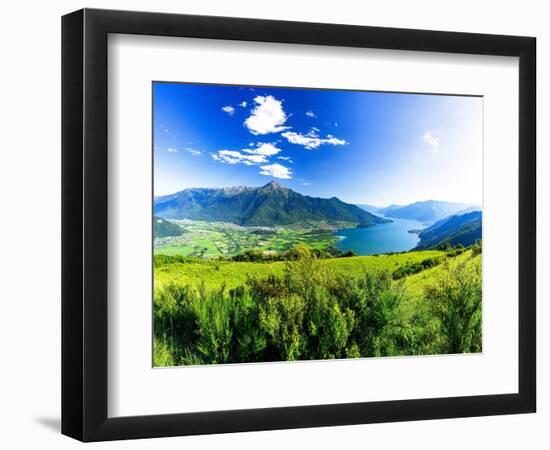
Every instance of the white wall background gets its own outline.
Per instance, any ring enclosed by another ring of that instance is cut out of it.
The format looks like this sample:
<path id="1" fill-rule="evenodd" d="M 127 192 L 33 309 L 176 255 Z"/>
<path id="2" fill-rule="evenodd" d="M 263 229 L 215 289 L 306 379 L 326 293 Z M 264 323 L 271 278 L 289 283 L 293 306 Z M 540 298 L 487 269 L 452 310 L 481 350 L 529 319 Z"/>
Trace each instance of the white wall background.
<path id="1" fill-rule="evenodd" d="M 4 3 L 0 17 L 1 77 L 0 117 L 0 191 L 3 214 L 0 220 L 1 251 L 0 370 L 0 446 L 7 449 L 30 448 L 75 448 L 83 445 L 59 434 L 60 402 L 60 15 L 84 7 L 148 10 L 166 12 L 248 17 L 507 34 L 529 35 L 538 37 L 539 259 L 539 365 L 539 413 L 531 415 L 463 419 L 192 437 L 94 444 L 94 448 L 198 448 L 251 449 L 360 447 L 421 449 L 516 448 L 544 449 L 550 447 L 550 390 L 545 382 L 550 376 L 550 355 L 546 347 L 550 340 L 550 328 L 543 325 L 550 320 L 550 309 L 543 300 L 550 287 L 546 272 L 548 268 L 549 238 L 541 233 L 550 220 L 542 199 L 549 197 L 550 184 L 542 179 L 550 170 L 550 157 L 542 152 L 543 143 L 550 140 L 550 131 L 545 125 L 544 106 L 549 104 L 550 32 L 545 2 L 533 0 L 513 1 L 476 1 L 446 2 L 426 0 L 373 2 L 280 0 L 275 2 L 236 0 L 167 1 L 122 0 L 77 2 L 68 0 L 51 2 L 25 1 Z"/>

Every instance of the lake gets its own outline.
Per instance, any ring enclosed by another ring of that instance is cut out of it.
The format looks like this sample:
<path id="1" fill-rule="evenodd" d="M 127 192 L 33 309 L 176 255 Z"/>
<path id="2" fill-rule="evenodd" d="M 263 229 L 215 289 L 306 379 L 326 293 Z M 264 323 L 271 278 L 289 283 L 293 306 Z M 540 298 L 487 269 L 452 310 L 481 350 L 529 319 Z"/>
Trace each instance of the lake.
<path id="1" fill-rule="evenodd" d="M 410 230 L 416 230 L 426 228 L 425 224 L 412 220 L 399 219 L 391 217 L 392 222 L 365 228 L 349 228 L 337 230 L 334 235 L 340 238 L 334 245 L 341 251 L 347 251 L 352 250 L 359 255 L 367 255 L 379 253 L 408 251 L 415 247 L 419 241 L 417 234 L 407 232 Z"/>

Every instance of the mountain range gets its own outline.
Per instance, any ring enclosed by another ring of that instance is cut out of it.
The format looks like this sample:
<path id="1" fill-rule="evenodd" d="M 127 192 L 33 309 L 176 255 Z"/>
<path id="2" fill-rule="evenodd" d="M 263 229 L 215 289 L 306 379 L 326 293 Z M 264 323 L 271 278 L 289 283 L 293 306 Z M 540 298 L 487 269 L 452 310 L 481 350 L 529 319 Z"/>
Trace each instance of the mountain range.
<path id="1" fill-rule="evenodd" d="M 359 204 L 359 203 L 356 205 L 368 212 L 376 214 L 380 213 L 380 210 L 385 209 L 382 207 L 380 207 L 368 204 Z"/>
<path id="2" fill-rule="evenodd" d="M 230 222 L 245 226 L 268 226 L 298 224 L 310 221 L 324 221 L 329 223 L 342 222 L 350 222 L 362 228 L 391 221 L 375 215 L 355 205 L 346 203 L 335 197 L 327 199 L 305 196 L 272 181 L 261 187 L 248 187 L 242 186 L 226 188 L 192 188 L 183 190 L 174 194 L 154 198 L 154 215 L 162 219 L 183 219 Z"/>
<path id="3" fill-rule="evenodd" d="M 428 249 L 437 248 L 447 243 L 454 247 L 457 243 L 465 246 L 469 246 L 482 238 L 482 215 L 481 211 L 474 211 L 448 217 L 437 222 L 419 233 L 420 242 L 417 245 L 416 249 Z"/>
<path id="4" fill-rule="evenodd" d="M 385 216 L 419 221 L 423 223 L 432 224 L 438 221 L 453 215 L 461 214 L 475 210 L 479 211 L 481 208 L 473 204 L 430 200 L 413 203 L 405 206 L 399 205 L 393 205 L 383 208 L 378 208 L 377 211 L 372 211 Z"/>

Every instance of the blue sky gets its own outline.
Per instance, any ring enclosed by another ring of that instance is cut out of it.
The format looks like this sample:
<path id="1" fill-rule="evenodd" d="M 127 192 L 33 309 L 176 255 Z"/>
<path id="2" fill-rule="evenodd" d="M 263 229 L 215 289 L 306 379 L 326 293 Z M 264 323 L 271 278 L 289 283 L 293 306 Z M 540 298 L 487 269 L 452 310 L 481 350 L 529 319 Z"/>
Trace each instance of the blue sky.
<path id="1" fill-rule="evenodd" d="M 153 83 L 155 195 L 162 195 L 193 187 L 259 186 L 273 180 L 302 194 L 326 198 L 334 196 L 351 203 L 369 203 L 377 205 L 405 204 L 428 199 L 482 203 L 482 133 L 483 99 L 478 97 L 469 97 L 332 90 L 276 88 L 169 83 Z"/>

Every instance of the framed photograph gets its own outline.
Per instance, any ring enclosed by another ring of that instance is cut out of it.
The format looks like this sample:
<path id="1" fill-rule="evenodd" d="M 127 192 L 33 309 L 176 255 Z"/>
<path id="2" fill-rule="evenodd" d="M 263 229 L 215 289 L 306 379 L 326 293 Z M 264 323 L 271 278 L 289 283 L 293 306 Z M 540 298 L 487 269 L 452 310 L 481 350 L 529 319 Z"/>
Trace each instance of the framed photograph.
<path id="1" fill-rule="evenodd" d="M 324 24 L 84 9 L 62 18 L 62 226 L 62 433 L 83 441 L 94 441 L 536 412 L 535 316 L 536 172 L 536 38 Z"/>

